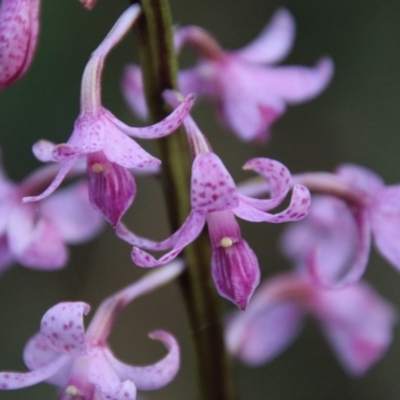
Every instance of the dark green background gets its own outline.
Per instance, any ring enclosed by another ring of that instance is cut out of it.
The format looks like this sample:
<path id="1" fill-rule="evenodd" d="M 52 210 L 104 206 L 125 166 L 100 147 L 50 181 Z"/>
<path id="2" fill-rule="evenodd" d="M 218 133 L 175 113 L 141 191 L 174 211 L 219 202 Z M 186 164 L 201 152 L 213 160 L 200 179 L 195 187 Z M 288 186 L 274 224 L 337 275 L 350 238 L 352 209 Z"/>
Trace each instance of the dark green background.
<path id="1" fill-rule="evenodd" d="M 171 0 L 174 22 L 181 24 L 198 24 L 214 32 L 224 46 L 233 49 L 245 44 L 255 36 L 268 20 L 275 8 L 284 5 L 292 11 L 297 21 L 298 35 L 293 52 L 285 63 L 312 64 L 322 55 L 332 55 L 336 66 L 335 77 L 329 89 L 316 100 L 293 108 L 273 127 L 273 140 L 266 146 L 244 145 L 222 130 L 216 122 L 210 105 L 203 103 L 197 107 L 194 114 L 213 145 L 237 180 L 245 178 L 240 166 L 251 156 L 267 156 L 280 160 L 294 172 L 309 170 L 331 170 L 341 162 L 351 161 L 374 169 L 389 183 L 398 183 L 400 175 L 399 157 L 400 49 L 400 3 L 396 0 L 294 0 L 290 1 L 234 0 Z M 89 56 L 129 2 L 124 0 L 101 0 L 92 12 L 85 12 L 77 0 L 44 0 L 42 7 L 42 26 L 39 46 L 33 66 L 24 80 L 0 94 L 0 133 L 5 165 L 10 177 L 18 181 L 39 164 L 31 154 L 31 143 L 43 137 L 60 143 L 67 140 L 79 111 L 79 88 L 82 71 Z M 69 265 L 65 270 L 55 273 L 43 273 L 15 266 L 0 278 L 0 370 L 25 370 L 22 360 L 22 348 L 29 337 L 38 330 L 40 318 L 49 307 L 62 300 L 85 300 L 95 308 L 103 298 L 140 276 L 144 272 L 131 264 L 129 247 L 115 238 L 110 227 L 99 239 L 87 245 L 73 248 Z M 394 343 L 387 356 L 362 379 L 352 379 L 343 372 L 315 324 L 308 321 L 304 332 L 292 347 L 275 361 L 264 368 L 249 369 L 235 362 L 236 383 L 243 399 L 299 400 L 372 399 L 398 400 L 400 389 L 400 339 L 396 328 Z M 182 346 L 182 369 L 177 379 L 165 389 L 144 394 L 146 399 L 197 400 L 189 332 L 178 289 L 173 285 L 134 302 L 122 316 L 110 340 L 115 353 L 125 361 L 138 364 L 154 362 L 164 355 L 163 347 L 149 340 L 145 334 L 154 329 L 165 328 L 176 334 Z M 138 178 L 138 195 L 127 221 L 138 233 L 161 239 L 168 233 L 159 187 L 153 179 Z M 103 82 L 104 104 L 126 123 L 140 124 L 130 113 L 120 94 L 120 77 L 124 63 L 138 59 L 132 34 L 112 54 L 107 61 Z M 243 234 L 259 256 L 264 277 L 290 267 L 276 253 L 279 226 L 243 223 Z M 400 275 L 373 252 L 367 277 L 383 295 L 399 306 Z M 53 387 L 43 384 L 26 390 L 0 393 L 0 400 L 35 399 L 54 399 L 56 395 Z"/>

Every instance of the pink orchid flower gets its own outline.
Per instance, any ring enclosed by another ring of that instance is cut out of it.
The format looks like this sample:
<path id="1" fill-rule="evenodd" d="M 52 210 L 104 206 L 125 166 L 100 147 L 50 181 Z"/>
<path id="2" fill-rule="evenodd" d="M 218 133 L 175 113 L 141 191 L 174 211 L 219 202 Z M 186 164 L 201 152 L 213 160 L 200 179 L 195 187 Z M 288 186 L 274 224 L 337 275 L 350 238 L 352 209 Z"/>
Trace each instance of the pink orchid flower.
<path id="1" fill-rule="evenodd" d="M 369 257 L 372 236 L 378 250 L 387 261 L 400 270 L 400 185 L 385 186 L 383 180 L 370 170 L 354 165 L 343 165 L 337 169 L 336 174 L 320 173 L 308 173 L 295 176 L 294 181 L 306 185 L 311 191 L 326 194 L 314 201 L 309 216 L 296 226 L 290 227 L 284 236 L 283 243 L 284 253 L 301 268 L 309 272 L 315 281 L 326 286 L 341 286 L 358 281 L 365 271 Z"/>
<path id="2" fill-rule="evenodd" d="M 62 268 L 66 264 L 68 257 L 67 243 L 75 244 L 89 240 L 99 232 L 103 225 L 103 217 L 89 204 L 87 185 L 81 182 L 64 188 L 52 196 L 43 200 L 36 204 L 22 204 L 22 197 L 35 193 L 55 177 L 58 171 L 58 167 L 54 165 L 38 169 L 19 184 L 13 183 L 6 178 L 2 169 L 0 169 L 0 272 L 4 271 L 12 262 L 17 262 L 28 268 L 50 270 Z"/>
<path id="3" fill-rule="evenodd" d="M 82 80 L 81 95 L 81 112 L 75 124 L 73 133 L 67 143 L 56 145 L 50 142 L 42 140 L 34 145 L 33 152 L 38 159 L 45 162 L 49 161 L 60 162 L 62 166 L 58 174 L 46 190 L 41 195 L 25 198 L 24 201 L 37 201 L 46 197 L 55 190 L 78 159 L 87 158 L 87 173 L 89 180 L 89 197 L 93 206 L 101 211 L 110 224 L 115 226 L 134 200 L 136 192 L 136 185 L 130 170 L 152 168 L 160 164 L 160 161 L 149 154 L 128 136 L 146 139 L 159 138 L 169 134 L 178 128 L 194 101 L 194 96 L 190 96 L 169 116 L 157 124 L 142 128 L 136 128 L 127 126 L 101 105 L 101 75 L 105 59 L 109 52 L 127 32 L 140 13 L 140 6 L 132 5 L 121 16 L 105 39 L 92 55 L 85 69 Z"/>
<path id="4" fill-rule="evenodd" d="M 48 310 L 42 318 L 39 332 L 30 339 L 25 347 L 23 356 L 26 365 L 31 371 L 26 373 L 10 372 L 0 372 L 0 390 L 10 390 L 24 388 L 45 381 L 62 389 L 60 399 L 64 400 L 75 398 L 86 400 L 136 400 L 136 390 L 156 390 L 171 382 L 179 370 L 180 358 L 179 346 L 174 337 L 166 331 L 156 331 L 149 334 L 150 338 L 161 341 L 168 350 L 168 354 L 160 361 L 153 365 L 138 367 L 128 365 L 116 359 L 106 342 L 118 314 L 131 301 L 169 282 L 181 273 L 183 269 L 182 263 L 178 261 L 148 275 L 105 300 L 100 306 L 85 333 L 83 318 L 90 310 L 90 306 L 82 302 L 66 302 L 60 303 Z"/>
<path id="5" fill-rule="evenodd" d="M 393 327 L 397 319 L 393 307 L 384 300 L 367 283 L 358 283 L 339 290 L 329 290 L 316 286 L 308 279 L 292 274 L 286 274 L 267 281 L 257 291 L 246 313 L 235 313 L 228 321 L 226 329 L 226 342 L 229 351 L 250 366 L 258 366 L 271 361 L 288 347 L 300 332 L 303 318 L 307 314 L 312 315 L 319 323 L 327 339 L 343 367 L 352 375 L 359 376 L 363 374 L 382 357 L 392 341 Z"/>
<path id="6" fill-rule="evenodd" d="M 18 80 L 26 73 L 32 62 L 37 43 L 39 28 L 39 22 L 40 0 L 2 0 L 0 7 L 0 90 L 7 88 Z"/>
<path id="7" fill-rule="evenodd" d="M 279 162 L 264 158 L 256 158 L 249 161 L 244 165 L 244 169 L 254 171 L 262 175 L 270 183 L 270 198 L 262 200 L 250 198 L 239 194 L 233 179 L 218 156 L 211 149 L 207 141 L 189 115 L 184 122 L 192 147 L 196 156 L 193 163 L 191 181 L 191 211 L 181 228 L 170 237 L 159 243 L 139 238 L 120 224 L 116 230 L 118 236 L 134 246 L 131 259 L 138 265 L 144 267 L 153 267 L 162 265 L 172 260 L 189 244 L 195 240 L 207 222 L 212 248 L 212 257 L 211 264 L 213 280 L 220 295 L 228 299 L 241 308 L 245 309 L 255 288 L 259 284 L 260 274 L 257 257 L 242 237 L 235 215 L 247 221 L 278 223 L 302 219 L 307 213 L 310 205 L 310 194 L 303 185 L 294 185 L 291 201 L 288 208 L 276 214 L 266 212 L 278 206 L 286 196 L 291 186 L 291 178 L 288 169 Z M 152 250 L 171 250 L 158 260 L 137 247 Z"/>
<path id="8" fill-rule="evenodd" d="M 217 105 L 217 110 L 222 120 L 242 141 L 266 141 L 269 137 L 269 127 L 285 112 L 286 104 L 297 104 L 313 98 L 320 94 L 330 82 L 333 74 L 333 64 L 330 58 L 322 58 L 311 68 L 299 66 L 271 66 L 283 59 L 291 48 L 295 34 L 294 19 L 287 9 L 279 9 L 273 16 L 271 21 L 256 39 L 244 48 L 234 51 L 224 51 L 211 34 L 203 29 L 195 26 L 189 26 L 178 29 L 175 35 L 175 45 L 178 52 L 187 43 L 200 53 L 201 59 L 195 67 L 184 70 L 179 73 L 179 87 L 182 94 L 195 93 L 215 101 Z M 145 116 L 145 111 L 140 69 L 132 64 L 126 70 L 123 81 L 123 91 L 128 102 L 138 115 Z"/>

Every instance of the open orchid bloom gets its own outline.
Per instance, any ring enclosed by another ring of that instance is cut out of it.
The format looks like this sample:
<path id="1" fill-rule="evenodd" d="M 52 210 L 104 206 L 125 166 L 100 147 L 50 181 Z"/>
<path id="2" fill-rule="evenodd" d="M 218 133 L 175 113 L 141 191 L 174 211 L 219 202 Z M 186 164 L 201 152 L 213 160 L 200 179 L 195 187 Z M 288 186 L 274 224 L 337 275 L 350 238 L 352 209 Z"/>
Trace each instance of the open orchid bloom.
<path id="1" fill-rule="evenodd" d="M 189 115 L 184 122 L 195 157 L 192 168 L 191 185 L 191 211 L 181 228 L 170 237 L 158 244 L 138 237 L 126 229 L 122 224 L 117 227 L 117 235 L 124 240 L 133 245 L 132 258 L 137 265 L 144 267 L 153 267 L 165 264 L 173 259 L 190 243 L 195 240 L 207 222 L 212 248 L 212 259 L 211 263 L 213 279 L 220 295 L 228 299 L 241 308 L 245 309 L 252 294 L 259 281 L 260 275 L 257 257 L 242 237 L 235 215 L 247 221 L 278 223 L 302 219 L 307 214 L 310 204 L 310 194 L 303 185 L 294 185 L 290 204 L 287 209 L 275 214 L 265 212 L 276 208 L 284 199 L 291 188 L 291 177 L 287 168 L 277 161 L 264 158 L 256 158 L 247 162 L 244 168 L 258 173 L 268 181 L 271 187 L 269 199 L 255 199 L 239 194 L 233 179 L 218 156 L 211 149 L 208 143 Z M 150 250 L 171 250 L 157 260 L 138 247 Z"/>
<path id="2" fill-rule="evenodd" d="M 37 42 L 39 30 L 39 22 L 40 0 L 3 0 L 0 5 L 0 90 L 8 87 L 20 79 L 26 73 L 32 62 Z"/>
<path id="3" fill-rule="evenodd" d="M 180 361 L 180 353 L 178 344 L 173 336 L 167 332 L 159 330 L 151 333 L 150 338 L 161 341 L 168 350 L 168 354 L 154 365 L 138 367 L 128 365 L 115 358 L 106 342 L 118 314 L 131 301 L 164 285 L 179 275 L 183 269 L 183 263 L 177 261 L 148 275 L 105 300 L 100 306 L 85 332 L 83 317 L 90 311 L 90 306 L 82 302 L 62 302 L 47 311 L 41 320 L 40 331 L 29 340 L 24 350 L 24 361 L 31 372 L 22 373 L 12 372 L 0 372 L 0 390 L 9 390 L 27 387 L 45 381 L 60 388 L 62 393 L 59 398 L 65 400 L 73 398 L 85 400 L 136 400 L 136 390 L 156 390 L 170 383 L 178 372 Z"/>
<path id="4" fill-rule="evenodd" d="M 308 173 L 295 176 L 294 181 L 306 185 L 311 191 L 327 194 L 315 200 L 308 217 L 298 225 L 288 228 L 283 238 L 283 252 L 300 267 L 309 272 L 315 281 L 327 286 L 341 286 L 358 281 L 365 270 L 369 258 L 371 233 L 378 250 L 391 264 L 400 270 L 400 216 L 400 185 L 385 186 L 381 178 L 371 171 L 355 165 L 344 165 L 339 167 L 335 174 L 319 173 Z"/>
<path id="5" fill-rule="evenodd" d="M 140 6 L 132 5 L 122 15 L 108 35 L 92 55 L 85 69 L 82 80 L 81 93 L 81 112 L 75 123 L 74 130 L 67 143 L 56 145 L 43 139 L 33 146 L 34 155 L 41 161 L 61 162 L 62 166 L 58 174 L 46 190 L 38 196 L 26 197 L 23 201 L 38 201 L 48 196 L 57 188 L 76 161 L 81 158 L 87 158 L 87 173 L 89 180 L 89 197 L 92 205 L 101 211 L 110 224 L 115 226 L 133 201 L 136 193 L 136 185 L 130 170 L 153 168 L 160 164 L 159 160 L 150 155 L 128 136 L 146 139 L 159 138 L 169 134 L 178 128 L 194 101 L 194 96 L 190 96 L 169 116 L 157 124 L 142 128 L 136 128 L 127 126 L 101 105 L 101 75 L 105 59 L 111 49 L 116 45 L 129 29 L 140 13 Z"/>
<path id="6" fill-rule="evenodd" d="M 382 357 L 392 341 L 393 327 L 397 319 L 393 307 L 384 300 L 366 283 L 358 283 L 339 290 L 329 290 L 316 286 L 309 279 L 292 274 L 287 274 L 275 278 L 263 284 L 257 291 L 246 313 L 235 313 L 228 321 L 226 329 L 226 341 L 228 350 L 250 366 L 259 366 L 270 361 L 286 349 L 300 332 L 303 317 L 308 314 L 316 318 L 339 360 L 348 373 L 358 376 L 363 374 Z"/>
<path id="7" fill-rule="evenodd" d="M 178 29 L 175 35 L 175 45 L 178 52 L 184 44 L 189 44 L 200 53 L 201 59 L 195 67 L 181 71 L 179 75 L 179 87 L 182 94 L 195 93 L 215 101 L 219 115 L 229 128 L 243 141 L 266 141 L 269 136 L 269 127 L 285 112 L 286 104 L 297 104 L 313 98 L 322 92 L 330 82 L 333 74 L 333 64 L 330 58 L 321 58 L 314 67 L 290 66 L 270 66 L 284 59 L 291 47 L 294 39 L 295 29 L 293 16 L 285 9 L 279 9 L 274 15 L 270 23 L 252 43 L 237 51 L 224 51 L 210 33 L 196 26 L 189 26 Z M 123 88 L 127 101 L 140 116 L 145 116 L 142 84 L 140 70 L 135 66 L 128 66 L 123 81 Z"/>
<path id="8" fill-rule="evenodd" d="M 54 178 L 58 171 L 57 166 L 53 165 L 38 169 L 19 184 L 12 183 L 5 176 L 1 169 L 0 176 L 0 272 L 7 268 L 13 261 L 30 268 L 49 270 L 62 268 L 66 264 L 68 256 L 67 243 L 80 243 L 90 239 L 97 234 L 103 225 L 103 217 L 89 204 L 87 184 L 81 182 L 61 189 L 58 193 L 35 204 L 24 204 L 21 199 L 25 196 L 36 192 Z"/>

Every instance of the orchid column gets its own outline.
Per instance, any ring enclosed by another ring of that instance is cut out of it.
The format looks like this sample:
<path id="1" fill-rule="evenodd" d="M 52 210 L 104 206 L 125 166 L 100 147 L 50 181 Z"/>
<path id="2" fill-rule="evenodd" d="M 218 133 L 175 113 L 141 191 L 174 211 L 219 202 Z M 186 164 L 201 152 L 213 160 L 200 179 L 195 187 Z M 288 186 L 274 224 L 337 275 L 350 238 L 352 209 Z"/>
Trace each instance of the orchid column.
<path id="1" fill-rule="evenodd" d="M 186 303 L 196 348 L 201 398 L 209 400 L 228 400 L 234 398 L 228 362 L 226 357 L 222 332 L 222 318 L 219 308 L 219 300 L 211 280 L 209 264 L 210 256 L 210 246 L 207 236 L 203 234 L 191 245 L 186 248 L 184 254 L 188 268 L 182 276 L 180 282 Z M 139 44 L 139 52 L 143 75 L 145 91 L 150 116 L 155 121 L 161 120 L 168 112 L 162 97 L 162 92 L 166 89 L 176 89 L 177 60 L 174 51 L 172 37 L 172 27 L 168 0 L 141 0 L 143 11 L 136 28 Z M 190 210 L 189 198 L 191 162 L 189 150 L 185 134 L 182 129 L 169 137 L 159 140 L 160 157 L 163 165 L 162 173 L 165 195 L 172 227 L 175 231 L 184 221 Z"/>

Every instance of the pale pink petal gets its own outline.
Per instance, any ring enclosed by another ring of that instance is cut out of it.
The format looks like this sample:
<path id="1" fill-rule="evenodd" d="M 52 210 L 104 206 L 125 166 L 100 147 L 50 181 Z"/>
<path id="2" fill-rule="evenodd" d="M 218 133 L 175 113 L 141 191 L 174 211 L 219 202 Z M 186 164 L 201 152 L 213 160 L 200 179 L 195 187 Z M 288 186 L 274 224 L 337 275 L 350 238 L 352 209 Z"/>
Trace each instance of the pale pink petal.
<path id="1" fill-rule="evenodd" d="M 207 87 L 209 86 L 206 81 L 199 72 L 202 69 L 195 67 L 193 68 L 183 69 L 178 72 L 178 84 L 179 92 L 183 94 L 183 95 L 187 95 L 191 93 L 195 93 L 199 95 L 208 93 Z"/>
<path id="2" fill-rule="evenodd" d="M 147 152 L 132 139 L 111 125 L 109 135 L 106 136 L 103 151 L 106 156 L 110 161 L 120 165 L 121 166 L 128 169 L 135 168 L 140 169 L 158 166 L 161 162 Z"/>
<path id="3" fill-rule="evenodd" d="M 239 138 L 245 141 L 267 141 L 269 134 L 269 128 L 284 112 L 286 108 L 286 104 L 282 98 L 274 93 L 268 86 L 264 85 L 262 79 L 265 74 L 264 68 L 235 63 L 231 59 L 228 63 L 221 65 L 215 73 L 216 79 L 211 83 L 216 87 L 215 94 L 220 116 L 227 126 L 237 134 Z M 231 84 L 235 81 L 235 85 Z"/>
<path id="4" fill-rule="evenodd" d="M 353 216 L 356 226 L 355 236 L 349 237 L 348 233 L 339 228 L 342 234 L 348 239 L 349 243 L 345 243 L 344 240 L 338 239 L 335 244 L 327 245 L 315 248 L 314 252 L 311 253 L 307 261 L 307 265 L 310 274 L 314 281 L 319 284 L 329 288 L 339 288 L 359 281 L 365 271 L 369 257 L 371 236 L 369 219 L 365 211 L 361 209 L 353 211 Z M 330 260 L 332 253 L 336 255 Z"/>
<path id="5" fill-rule="evenodd" d="M 334 68 L 331 58 L 321 58 L 314 67 L 292 66 L 266 67 L 258 73 L 259 83 L 259 90 L 267 90 L 282 99 L 291 104 L 295 104 L 309 100 L 317 96 L 325 89 L 332 79 Z"/>
<path id="6" fill-rule="evenodd" d="M 132 64 L 125 66 L 123 75 L 121 87 L 122 87 L 122 92 L 128 104 L 133 111 L 142 119 L 146 119 L 148 114 L 147 110 L 147 106 L 145 101 L 141 70 L 139 66 Z M 186 91 L 185 94 L 189 94 Z M 188 92 L 193 93 L 194 91 Z"/>
<path id="7" fill-rule="evenodd" d="M 54 149 L 55 151 L 56 145 L 55 143 L 42 139 L 35 143 L 32 147 L 32 151 L 35 157 L 40 161 L 45 162 L 54 161 L 53 154 Z"/>
<path id="8" fill-rule="evenodd" d="M 73 166 L 77 159 L 71 159 L 63 163 L 59 171 L 51 183 L 46 190 L 39 195 L 33 196 L 27 196 L 22 199 L 23 202 L 32 202 L 39 201 L 47 197 L 51 194 L 57 189 Z"/>
<path id="9" fill-rule="evenodd" d="M 340 276 L 343 271 L 346 267 L 354 258 L 357 246 L 358 228 L 352 212 L 345 202 L 335 197 L 314 195 L 312 201 L 312 205 L 309 213 L 303 221 L 294 224 L 290 224 L 281 239 L 283 253 L 293 262 L 299 272 L 308 274 L 310 272 L 307 266 L 312 259 L 320 275 L 325 276 L 324 281 L 334 281 L 336 276 Z"/>
<path id="10" fill-rule="evenodd" d="M 88 374 L 88 378 L 91 383 L 96 386 L 98 390 L 102 393 L 104 399 L 111 400 L 135 400 L 136 396 L 136 388 L 134 382 L 130 381 L 121 382 L 113 367 L 110 363 L 106 354 L 108 353 L 99 348 L 97 348 L 90 353 L 90 365 Z"/>
<path id="11" fill-rule="evenodd" d="M 10 251 L 18 262 L 27 267 L 38 269 L 47 269 L 51 270 L 61 268 L 65 265 L 68 257 L 68 252 L 62 239 L 55 226 L 47 219 L 42 217 L 34 206 L 21 204 L 21 206 L 14 209 L 9 217 L 8 232 L 8 240 Z"/>
<path id="12" fill-rule="evenodd" d="M 0 373 L 0 390 L 10 390 L 23 388 L 31 386 L 49 379 L 68 363 L 69 357 L 61 356 L 51 363 L 50 363 L 43 367 L 38 369 L 31 372 L 20 373 L 14 372 L 4 372 Z"/>
<path id="13" fill-rule="evenodd" d="M 400 271 L 400 185 L 390 186 L 378 192 L 374 199 L 374 200 L 369 209 L 369 213 L 374 240 L 377 247 L 381 254 L 393 265 Z"/>
<path id="14" fill-rule="evenodd" d="M 52 363 L 58 358 L 63 357 L 61 354 L 53 350 L 49 345 L 48 339 L 39 332 L 28 341 L 24 349 L 23 358 L 26 365 L 30 370 L 36 370 L 44 367 Z M 71 358 L 63 367 L 59 369 L 56 373 L 46 380 L 49 383 L 59 387 L 64 387 L 68 382 L 69 376 L 73 361 Z"/>
<path id="15" fill-rule="evenodd" d="M 3 0 L 0 7 L 0 89 L 4 89 L 17 81 L 27 70 L 30 67 L 36 46 L 39 28 L 39 16 L 40 0 Z"/>
<path id="16" fill-rule="evenodd" d="M 50 347 L 57 352 L 74 357 L 81 356 L 85 356 L 87 352 L 83 319 L 83 315 L 87 315 L 90 310 L 90 306 L 82 302 L 63 302 L 54 306 L 46 312 L 41 321 L 40 333 L 48 339 Z"/>
<path id="17" fill-rule="evenodd" d="M 277 303 L 265 304 L 264 308 L 252 313 L 251 305 L 246 313 L 237 313 L 229 320 L 226 328 L 225 335 L 228 351 L 236 356 L 247 365 L 255 367 L 271 361 L 286 349 L 298 335 L 300 331 L 303 318 L 303 313 L 297 304 L 290 302 L 279 302 Z"/>
<path id="18" fill-rule="evenodd" d="M 243 196 L 240 195 L 240 205 L 232 210 L 236 216 L 245 220 L 254 222 L 258 222 L 281 223 L 291 221 L 296 221 L 300 220 L 306 216 L 309 210 L 311 202 L 311 197 L 308 189 L 304 186 L 296 184 L 294 185 L 290 203 L 288 207 L 284 210 L 275 214 L 271 214 L 260 210 L 247 203 L 247 199 Z"/>
<path id="19" fill-rule="evenodd" d="M 96 152 L 89 155 L 87 161 L 87 169 L 89 198 L 90 202 L 95 209 L 100 211 L 104 217 L 112 226 L 116 226 L 133 201 L 136 194 L 136 185 L 133 177 L 130 171 L 123 167 L 115 163 L 109 161 L 105 155 L 101 152 Z"/>
<path id="20" fill-rule="evenodd" d="M 108 353 L 108 357 L 114 368 L 121 380 L 132 380 L 139 390 L 156 390 L 170 383 L 175 377 L 179 369 L 180 363 L 180 353 L 179 346 L 175 338 L 170 334 L 168 332 L 159 330 L 153 332 L 148 336 L 152 339 L 161 341 L 168 350 L 168 354 L 160 361 L 152 365 L 140 367 L 136 367 L 124 364 Z"/>
<path id="21" fill-rule="evenodd" d="M 130 127 L 114 117 L 113 123 L 125 134 L 138 138 L 147 139 L 154 139 L 163 137 L 173 132 L 182 124 L 183 120 L 188 114 L 195 100 L 195 94 L 189 94 L 176 109 L 174 109 L 170 115 L 161 121 L 153 125 L 141 128 L 139 127 Z"/>
<path id="22" fill-rule="evenodd" d="M 340 178 L 342 180 L 348 184 L 352 187 L 362 191 L 366 194 L 370 195 L 374 195 L 379 191 L 384 188 L 384 182 L 382 178 L 378 175 L 372 171 L 366 168 L 353 164 L 342 164 L 335 171 Z"/>
<path id="23" fill-rule="evenodd" d="M 320 291 L 312 306 L 322 324 L 324 331 L 336 354 L 346 370 L 355 375 L 362 375 L 374 364 L 379 360 L 386 351 L 392 340 L 393 328 L 396 318 L 393 307 L 384 300 L 369 286 L 365 284 L 357 284 L 341 290 L 330 291 Z"/>
<path id="24" fill-rule="evenodd" d="M 239 204 L 239 200 L 235 184 L 231 176 L 218 156 L 214 153 L 200 153 L 195 159 L 192 167 L 191 190 L 191 202 L 193 210 L 205 213 L 216 211 L 226 210 L 235 207 Z"/>
<path id="25" fill-rule="evenodd" d="M 79 243 L 93 238 L 100 230 L 104 226 L 101 214 L 94 209 L 89 202 L 88 193 L 88 187 L 86 183 L 82 182 L 62 189 L 48 198 L 44 200 L 41 206 L 41 213 L 44 217 L 48 218 L 57 229 L 61 237 L 65 242 L 72 243 Z"/>
<path id="26" fill-rule="evenodd" d="M 112 115 L 108 110 L 101 108 L 95 113 L 88 113 L 90 112 L 81 113 L 74 123 L 74 129 L 67 143 L 68 147 L 74 149 L 81 154 L 85 154 L 102 150 L 105 144 L 105 138 L 116 130 L 115 129 L 110 121 Z"/>
<path id="27" fill-rule="evenodd" d="M 142 267 L 153 267 L 163 265 L 176 258 L 183 249 L 189 244 L 196 239 L 201 232 L 204 226 L 206 218 L 204 214 L 197 213 L 192 211 L 180 229 L 171 237 L 160 243 L 161 248 L 163 248 L 165 243 L 171 244 L 173 246 L 172 250 L 157 260 L 149 254 L 136 247 L 133 248 L 131 256 L 134 263 Z"/>
<path id="28" fill-rule="evenodd" d="M 293 44 L 295 37 L 295 22 L 291 13 L 286 8 L 279 8 L 273 15 L 269 23 L 260 33 L 255 39 L 243 48 L 233 53 L 235 55 L 249 62 L 256 63 L 277 63 L 287 56 Z"/>
<path id="29" fill-rule="evenodd" d="M 256 208 L 263 211 L 267 211 L 276 207 L 281 203 L 289 191 L 291 186 L 291 176 L 289 170 L 284 165 L 277 161 L 265 158 L 256 158 L 249 160 L 242 169 L 255 171 L 264 177 L 268 184 L 270 199 L 256 199 L 242 195 L 241 198 L 246 201 L 246 203 L 251 205 Z"/>
<path id="30" fill-rule="evenodd" d="M 243 239 L 238 240 L 227 247 L 221 246 L 213 246 L 211 264 L 211 270 L 214 283 L 219 294 L 233 303 L 243 310 L 246 309 L 255 289 L 258 285 L 260 280 L 260 271 L 257 257 L 253 251 Z"/>
<path id="31" fill-rule="evenodd" d="M 161 243 L 145 238 L 139 236 L 130 231 L 124 224 L 120 222 L 116 225 L 115 232 L 118 237 L 128 243 L 134 246 L 149 250 L 160 251 L 166 250 L 172 247 L 176 239 L 179 234 L 180 230 L 178 231 L 166 240 Z"/>

